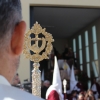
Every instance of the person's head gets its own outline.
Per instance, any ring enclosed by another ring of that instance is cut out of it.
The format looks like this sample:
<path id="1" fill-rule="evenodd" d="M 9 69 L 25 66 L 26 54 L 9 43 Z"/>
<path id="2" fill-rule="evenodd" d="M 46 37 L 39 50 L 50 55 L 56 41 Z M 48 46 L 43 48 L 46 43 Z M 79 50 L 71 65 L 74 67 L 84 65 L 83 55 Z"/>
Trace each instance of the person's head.
<path id="1" fill-rule="evenodd" d="M 73 97 L 77 96 L 77 91 L 73 90 L 71 94 Z"/>
<path id="2" fill-rule="evenodd" d="M 46 80 L 43 82 L 43 86 L 47 87 L 47 89 L 50 85 L 50 81 Z"/>
<path id="3" fill-rule="evenodd" d="M 72 49 L 73 48 L 68 48 L 68 50 L 71 54 L 73 52 Z"/>
<path id="4" fill-rule="evenodd" d="M 75 76 L 76 75 L 78 74 L 80 70 L 78 69 L 74 69 Z"/>
<path id="5" fill-rule="evenodd" d="M 78 98 L 78 100 L 84 100 L 84 94 L 83 93 L 79 93 Z"/>
<path id="6" fill-rule="evenodd" d="M 93 96 L 93 91 L 92 90 L 88 90 L 88 92 L 87 92 L 89 96 Z"/>
<path id="7" fill-rule="evenodd" d="M 0 0 L 0 75 L 4 76 L 11 84 L 11 82 L 15 74 L 19 64 L 19 57 L 21 53 L 23 48 L 24 36 L 25 31 L 26 27 L 26 25 L 24 21 L 22 21 L 21 6 L 20 0 Z"/>
<path id="8" fill-rule="evenodd" d="M 84 91 L 84 95 L 88 94 L 87 93 L 87 91 Z"/>
<path id="9" fill-rule="evenodd" d="M 93 83 L 96 83 L 96 78 L 93 78 Z"/>

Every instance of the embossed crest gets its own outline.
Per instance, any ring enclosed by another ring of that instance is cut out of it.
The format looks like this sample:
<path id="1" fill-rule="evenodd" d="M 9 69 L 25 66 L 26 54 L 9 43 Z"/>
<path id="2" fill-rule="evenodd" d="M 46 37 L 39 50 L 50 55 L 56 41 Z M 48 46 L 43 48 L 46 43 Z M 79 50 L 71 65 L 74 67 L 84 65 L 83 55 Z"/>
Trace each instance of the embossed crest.
<path id="1" fill-rule="evenodd" d="M 52 47 L 52 42 L 54 42 L 54 40 L 51 34 L 47 32 L 46 31 L 45 27 L 44 30 L 40 25 L 40 23 L 39 25 L 37 21 L 32 28 L 33 29 L 31 29 L 25 34 L 25 38 L 24 47 L 23 53 L 26 57 L 27 58 L 31 60 L 31 61 L 38 62 L 42 61 L 44 59 L 48 59 L 48 55 L 51 53 Z M 43 44 L 39 47 L 38 43 L 41 41 L 42 43 Z M 32 38 L 29 36 L 32 35 L 33 33 L 35 36 L 36 37 Z M 39 34 L 41 34 L 44 36 L 41 38 L 39 38 Z M 34 41 L 34 44 L 31 45 L 31 42 Z M 31 50 L 34 54 L 31 54 L 30 51 Z M 42 52 L 42 54 L 39 53 L 44 50 L 46 51 Z"/>

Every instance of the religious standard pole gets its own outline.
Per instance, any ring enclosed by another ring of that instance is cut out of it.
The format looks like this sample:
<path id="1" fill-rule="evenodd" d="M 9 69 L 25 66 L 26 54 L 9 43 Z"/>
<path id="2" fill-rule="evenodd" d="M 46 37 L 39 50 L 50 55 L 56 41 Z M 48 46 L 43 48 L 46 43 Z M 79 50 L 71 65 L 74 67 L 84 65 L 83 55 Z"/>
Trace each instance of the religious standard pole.
<path id="1" fill-rule="evenodd" d="M 66 91 L 67 89 L 66 90 L 67 82 L 64 78 L 63 82 L 64 92 L 64 100 L 67 100 L 67 93 Z"/>
<path id="2" fill-rule="evenodd" d="M 27 58 L 34 62 L 33 66 L 34 68 L 32 72 L 32 93 L 33 95 L 41 97 L 41 73 L 39 69 L 40 65 L 39 62 L 43 60 L 44 59 L 49 59 L 48 55 L 49 56 L 50 55 L 52 48 L 53 50 L 52 43 L 53 41 L 54 43 L 54 40 L 51 34 L 45 31 L 46 29 L 44 28 L 43 30 L 39 23 L 37 21 L 32 28 L 33 29 L 31 29 L 25 34 L 25 38 L 24 47 L 23 53 L 26 57 Z M 43 41 L 42 42 L 41 46 L 38 45 L 39 41 Z M 42 34 L 43 37 L 41 38 L 39 38 L 39 34 Z M 32 34 L 35 36 L 34 38 L 30 37 Z M 33 40 L 35 44 L 31 44 L 31 43 Z M 33 53 L 32 55 L 30 52 L 31 50 Z M 40 54 L 41 53 L 43 54 Z"/>

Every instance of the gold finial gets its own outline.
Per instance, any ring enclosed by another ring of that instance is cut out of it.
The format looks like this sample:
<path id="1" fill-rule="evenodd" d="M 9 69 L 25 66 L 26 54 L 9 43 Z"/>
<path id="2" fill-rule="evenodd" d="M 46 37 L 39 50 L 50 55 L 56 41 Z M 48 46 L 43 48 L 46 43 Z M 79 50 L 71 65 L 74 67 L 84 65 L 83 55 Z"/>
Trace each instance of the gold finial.
<path id="1" fill-rule="evenodd" d="M 33 67 L 34 65 L 34 70 L 31 72 L 33 72 L 32 77 L 32 94 L 40 97 L 41 95 L 41 77 L 39 69 L 39 65 L 40 67 L 39 62 L 42 61 L 43 59 L 47 59 L 50 57 L 48 57 L 51 52 L 52 48 L 53 48 L 52 46 L 52 42 L 54 42 L 54 40 L 51 34 L 47 32 L 46 31 L 45 27 L 43 30 L 39 23 L 37 21 L 32 28 L 25 34 L 25 38 L 24 47 L 23 53 L 26 57 L 27 58 L 34 62 Z M 39 36 L 41 33 L 43 37 L 39 38 Z M 42 44 L 40 46 L 39 43 L 41 40 Z M 30 52 L 31 50 L 33 53 L 32 55 Z M 33 35 L 34 37 L 34 38 L 30 36 Z M 34 42 L 34 44 L 31 43 Z M 44 53 L 43 51 L 44 49 Z M 43 54 L 40 54 L 41 53 Z"/>
<path id="2" fill-rule="evenodd" d="M 64 93 L 66 93 L 66 88 L 67 82 L 64 78 L 63 83 L 64 89 Z"/>

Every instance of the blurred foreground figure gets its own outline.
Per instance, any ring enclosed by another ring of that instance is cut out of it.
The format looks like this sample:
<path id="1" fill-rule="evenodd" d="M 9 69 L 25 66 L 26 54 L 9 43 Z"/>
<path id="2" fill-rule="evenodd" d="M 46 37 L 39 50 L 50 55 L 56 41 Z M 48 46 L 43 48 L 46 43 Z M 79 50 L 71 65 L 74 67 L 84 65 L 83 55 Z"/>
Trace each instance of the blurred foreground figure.
<path id="1" fill-rule="evenodd" d="M 85 100 L 95 100 L 94 95 L 92 90 L 88 90 L 85 96 Z"/>
<path id="2" fill-rule="evenodd" d="M 19 60 L 21 52 L 22 52 L 24 40 L 24 35 L 26 27 L 26 25 L 24 21 L 20 21 L 22 20 L 21 7 L 20 0 L 0 0 L 0 100 L 42 100 L 42 99 L 31 95 L 26 92 L 11 86 L 12 81 L 15 75 L 19 65 Z"/>
<path id="3" fill-rule="evenodd" d="M 78 98 L 78 100 L 85 100 L 85 95 L 83 93 L 79 93 Z"/>

